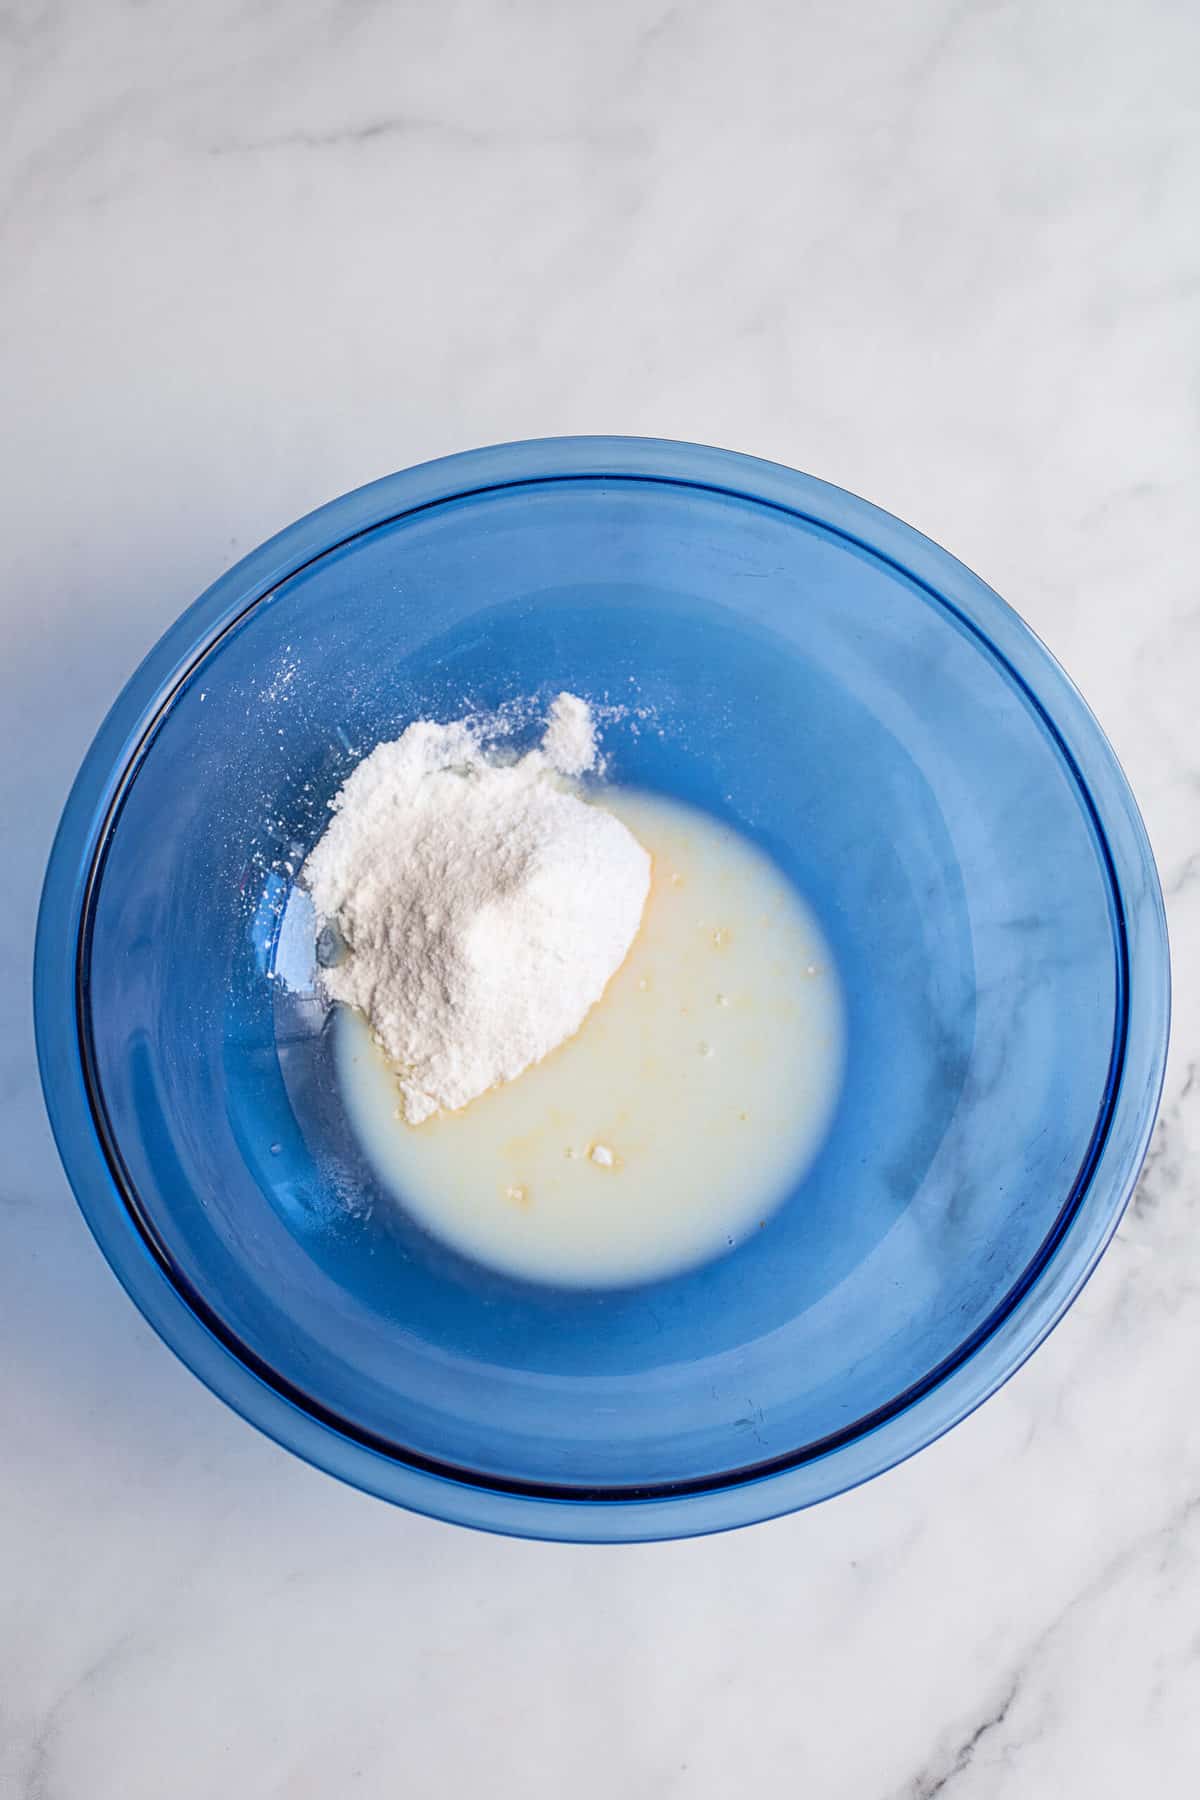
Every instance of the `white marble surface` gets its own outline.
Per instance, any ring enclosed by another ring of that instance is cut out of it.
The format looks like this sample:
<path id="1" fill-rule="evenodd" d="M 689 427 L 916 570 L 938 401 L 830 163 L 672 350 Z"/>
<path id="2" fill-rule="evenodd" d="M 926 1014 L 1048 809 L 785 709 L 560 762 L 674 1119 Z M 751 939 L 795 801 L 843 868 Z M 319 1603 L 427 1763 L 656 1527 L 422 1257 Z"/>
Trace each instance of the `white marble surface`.
<path id="1" fill-rule="evenodd" d="M 13 0 L 0 8 L 0 336 L 5 522 L 0 538 L 4 931 L 0 948 L 0 1795 L 32 1800 L 455 1795 L 717 1799 L 766 1787 L 837 1800 L 1194 1794 L 1200 1748 L 1200 1005 L 1200 749 L 1189 723 L 1200 673 L 1197 388 L 1200 13 L 1184 0 L 916 0 L 904 6 L 480 0 L 480 4 Z M 825 1508 L 721 1539 L 604 1552 L 490 1539 L 408 1516 L 336 1485 L 261 1439 L 202 1389 L 142 1325 L 87 1238 L 53 1154 L 33 1075 L 27 982 L 35 897 L 58 805 L 106 701 L 159 629 L 234 556 L 315 503 L 392 468 L 452 449 L 522 435 L 608 430 L 701 439 L 778 457 L 868 495 L 946 543 L 1015 602 L 1071 670 L 1111 734 L 1142 803 L 1168 888 L 1177 986 L 1173 1059 L 1154 1158 L 1114 1248 L 1072 1315 L 1004 1393 L 914 1462 Z"/>

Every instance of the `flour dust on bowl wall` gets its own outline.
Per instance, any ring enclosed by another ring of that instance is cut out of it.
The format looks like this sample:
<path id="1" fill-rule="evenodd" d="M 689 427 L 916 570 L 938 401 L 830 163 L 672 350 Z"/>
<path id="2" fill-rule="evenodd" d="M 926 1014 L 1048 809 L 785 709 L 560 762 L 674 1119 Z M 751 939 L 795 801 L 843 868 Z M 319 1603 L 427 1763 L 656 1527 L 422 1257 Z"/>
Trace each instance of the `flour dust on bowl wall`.
<path id="1" fill-rule="evenodd" d="M 572 439 L 503 446 L 415 468 L 334 502 L 265 545 L 216 584 L 161 641 L 115 703 L 72 789 L 46 878 L 37 954 L 37 1029 L 46 1098 L 71 1184 L 106 1257 L 153 1325 L 210 1386 L 275 1438 L 347 1481 L 443 1518 L 535 1536 L 606 1540 L 688 1534 L 746 1523 L 830 1496 L 920 1448 L 998 1387 L 1069 1306 L 1114 1230 L 1149 1142 L 1165 1059 L 1169 975 L 1159 884 L 1137 808 L 1100 729 L 1056 663 L 1008 607 L 950 556 L 886 514 L 811 477 L 726 452 L 648 440 Z"/>

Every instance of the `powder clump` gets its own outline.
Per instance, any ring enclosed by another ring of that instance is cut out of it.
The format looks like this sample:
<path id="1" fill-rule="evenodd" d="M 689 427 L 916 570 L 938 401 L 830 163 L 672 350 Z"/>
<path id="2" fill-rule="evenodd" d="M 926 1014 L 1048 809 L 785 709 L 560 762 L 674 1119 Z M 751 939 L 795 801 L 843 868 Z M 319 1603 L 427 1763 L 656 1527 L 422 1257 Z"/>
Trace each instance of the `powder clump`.
<path id="1" fill-rule="evenodd" d="M 581 775 L 597 763 L 596 735 L 591 709 L 577 697 L 563 693 L 552 704 L 542 747 L 503 767 L 487 760 L 476 721 L 414 722 L 397 740 L 381 744 L 358 765 L 331 804 L 334 816 L 301 872 L 322 928 L 335 927 L 345 951 L 320 977 L 329 998 L 360 1008 L 396 1072 L 402 1115 L 415 1126 L 441 1110 L 459 1109 L 494 1085 L 512 1080 L 576 1032 L 626 955 L 639 926 L 650 880 L 650 858 L 625 825 L 554 779 Z"/>
<path id="2" fill-rule="evenodd" d="M 559 694 L 551 706 L 542 748 L 552 767 L 564 776 L 578 776 L 593 768 L 597 760 L 597 747 L 595 726 L 589 703 L 566 692 Z"/>

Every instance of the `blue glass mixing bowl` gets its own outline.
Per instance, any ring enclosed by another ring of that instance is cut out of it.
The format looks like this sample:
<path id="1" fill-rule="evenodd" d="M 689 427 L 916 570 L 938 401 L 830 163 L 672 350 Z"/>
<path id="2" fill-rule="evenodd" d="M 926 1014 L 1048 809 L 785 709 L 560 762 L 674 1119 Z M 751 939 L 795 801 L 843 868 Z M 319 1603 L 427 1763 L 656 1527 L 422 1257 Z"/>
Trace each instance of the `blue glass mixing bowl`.
<path id="1" fill-rule="evenodd" d="M 407 471 L 333 502 L 256 551 L 217 583 L 160 641 L 113 706 L 71 792 L 47 875 L 37 946 L 36 1014 L 44 1090 L 65 1165 L 90 1227 L 127 1290 L 157 1330 L 216 1392 L 283 1444 L 362 1488 L 444 1518 L 529 1535 L 608 1540 L 690 1534 L 760 1519 L 834 1494 L 923 1446 L 995 1389 L 1050 1329 L 1079 1290 L 1113 1232 L 1146 1150 L 1164 1070 L 1169 968 L 1159 883 L 1135 803 L 1101 731 L 1054 660 L 996 595 L 933 543 L 863 501 L 786 469 L 709 448 L 600 437 L 500 446 Z M 767 849 L 816 911 L 840 968 L 848 1026 L 845 1078 L 825 1145 L 766 1228 L 726 1256 L 672 1279 L 620 1290 L 557 1291 L 476 1266 L 428 1235 L 377 1187 L 340 1102 L 293 878 L 355 758 L 413 720 L 565 690 L 653 708 L 658 730 L 619 721 L 605 732 L 614 779 L 705 807 Z"/>

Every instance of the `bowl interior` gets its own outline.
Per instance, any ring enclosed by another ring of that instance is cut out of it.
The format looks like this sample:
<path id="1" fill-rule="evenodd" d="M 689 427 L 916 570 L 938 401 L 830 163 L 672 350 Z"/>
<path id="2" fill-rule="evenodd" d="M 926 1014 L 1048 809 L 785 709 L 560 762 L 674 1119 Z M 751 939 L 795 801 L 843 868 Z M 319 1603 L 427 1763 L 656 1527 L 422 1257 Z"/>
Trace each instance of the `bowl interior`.
<path id="1" fill-rule="evenodd" d="M 583 478 L 536 481 L 456 497 L 371 529 L 319 557 L 230 625 L 171 698 L 123 791 L 92 888 L 79 987 L 92 1099 L 141 1227 L 191 1302 L 243 1359 L 307 1410 L 391 1454 L 520 1490 L 596 1495 L 708 1486 L 822 1451 L 879 1421 L 960 1358 L 1011 1307 L 1069 1218 L 1111 1101 L 1124 995 L 1110 868 L 1085 794 L 1055 733 L 1029 692 L 971 624 L 889 560 L 775 506 L 682 482 Z M 417 717 L 445 718 L 566 689 L 627 710 L 604 731 L 613 780 L 676 796 L 733 824 L 772 854 L 816 912 L 838 963 L 846 1011 L 846 1067 L 834 1121 L 818 1157 L 762 1232 L 728 1256 L 662 1283 L 593 1292 L 526 1285 L 468 1262 L 422 1231 L 379 1186 L 348 1128 L 294 875 L 323 826 L 328 801 L 358 757 Z"/>

